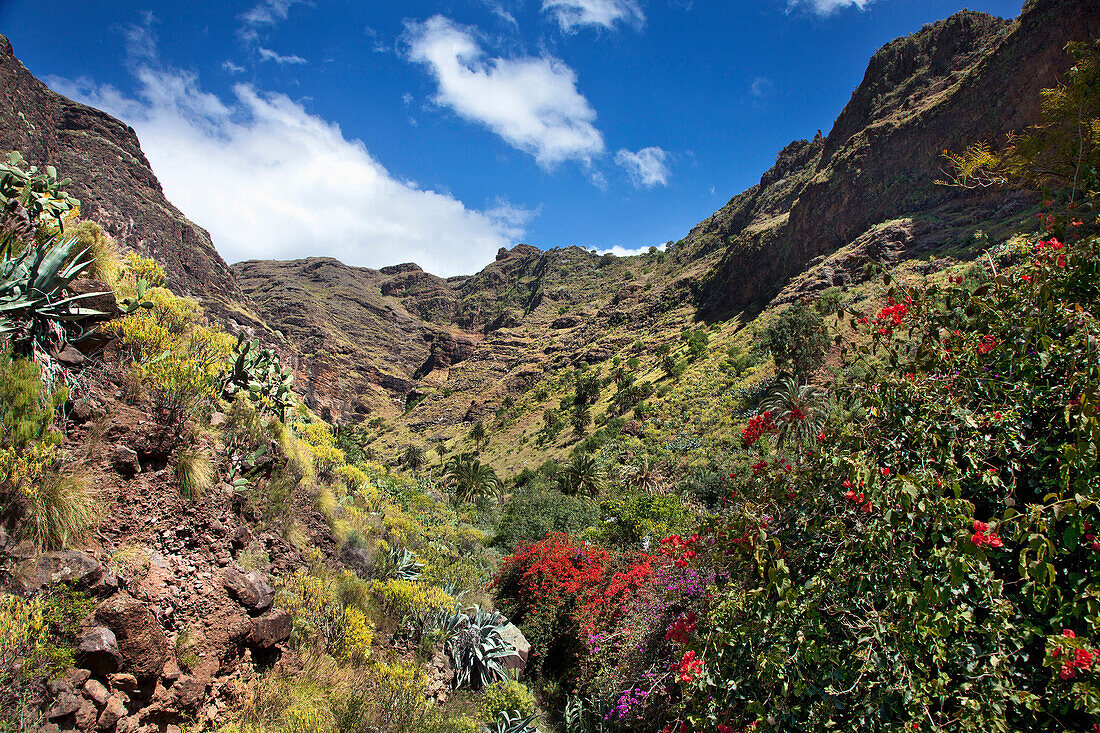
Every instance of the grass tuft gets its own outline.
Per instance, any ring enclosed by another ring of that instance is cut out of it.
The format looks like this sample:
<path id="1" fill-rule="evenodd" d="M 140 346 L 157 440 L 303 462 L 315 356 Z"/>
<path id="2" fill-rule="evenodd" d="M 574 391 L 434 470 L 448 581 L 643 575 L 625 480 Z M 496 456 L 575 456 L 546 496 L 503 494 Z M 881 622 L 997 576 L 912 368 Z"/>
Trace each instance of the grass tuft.
<path id="1" fill-rule="evenodd" d="M 26 512 L 21 524 L 21 535 L 41 549 L 50 550 L 62 549 L 78 539 L 98 521 L 101 510 L 100 503 L 88 477 L 79 473 L 47 469 L 23 493 Z"/>
<path id="2" fill-rule="evenodd" d="M 180 449 L 177 454 L 177 462 L 175 473 L 178 486 L 181 494 L 186 498 L 195 499 L 202 497 L 212 486 L 214 481 L 214 470 L 212 461 L 206 452 L 197 446 Z"/>

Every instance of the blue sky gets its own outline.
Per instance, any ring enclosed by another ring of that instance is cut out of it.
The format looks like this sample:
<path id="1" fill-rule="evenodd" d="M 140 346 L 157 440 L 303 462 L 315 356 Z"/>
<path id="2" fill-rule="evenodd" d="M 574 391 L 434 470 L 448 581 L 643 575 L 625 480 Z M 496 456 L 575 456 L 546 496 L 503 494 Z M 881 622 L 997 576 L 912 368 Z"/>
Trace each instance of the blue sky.
<path id="1" fill-rule="evenodd" d="M 861 79 L 870 56 L 883 44 L 966 7 L 1010 18 L 1018 14 L 1021 0 L 403 0 L 224 0 L 218 3 L 72 0 L 61 21 L 33 0 L 0 0 L 0 28 L 30 71 L 63 94 L 104 109 L 133 125 L 169 199 L 210 232 L 226 260 L 327 255 L 371 268 L 411 260 L 440 275 L 471 273 L 492 260 L 497 248 L 522 241 L 544 247 L 575 245 L 622 252 L 677 239 L 739 192 L 756 182 L 785 144 L 828 129 Z"/>

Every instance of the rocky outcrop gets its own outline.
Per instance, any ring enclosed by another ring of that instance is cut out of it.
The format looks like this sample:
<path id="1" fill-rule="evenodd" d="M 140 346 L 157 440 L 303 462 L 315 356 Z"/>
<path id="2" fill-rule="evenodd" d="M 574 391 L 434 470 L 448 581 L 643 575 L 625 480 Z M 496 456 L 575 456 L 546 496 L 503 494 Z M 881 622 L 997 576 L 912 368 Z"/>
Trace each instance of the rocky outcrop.
<path id="1" fill-rule="evenodd" d="M 274 600 L 274 591 L 257 571 L 245 573 L 233 567 L 227 567 L 223 572 L 223 582 L 230 595 L 234 598 L 251 613 L 260 614 L 270 609 Z"/>
<path id="2" fill-rule="evenodd" d="M 58 95 L 33 76 L 16 57 L 8 39 L 0 35 L 0 150 L 19 150 L 32 165 L 54 164 L 61 174 L 74 180 L 69 190 L 81 200 L 81 215 L 98 222 L 122 247 L 156 259 L 165 268 L 173 291 L 198 297 L 215 314 L 253 325 L 259 324 L 244 296 L 205 230 L 190 221 L 166 199 L 132 128 L 103 112 Z"/>

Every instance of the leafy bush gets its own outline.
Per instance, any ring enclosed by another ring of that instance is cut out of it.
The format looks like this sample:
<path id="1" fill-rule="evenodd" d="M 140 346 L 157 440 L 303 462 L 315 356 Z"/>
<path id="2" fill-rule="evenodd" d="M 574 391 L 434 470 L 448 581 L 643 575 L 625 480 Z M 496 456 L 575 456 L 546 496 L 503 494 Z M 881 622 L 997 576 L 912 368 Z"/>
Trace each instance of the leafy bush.
<path id="1" fill-rule="evenodd" d="M 597 521 L 598 513 L 594 500 L 581 496 L 568 496 L 553 490 L 535 488 L 514 493 L 505 507 L 494 542 L 497 546 L 511 550 L 521 543 L 536 542 L 553 533 L 564 533 L 577 536 Z"/>
<path id="2" fill-rule="evenodd" d="M 398 619 L 409 617 L 419 618 L 436 612 L 440 607 L 451 607 L 455 600 L 438 586 L 425 582 L 418 582 L 392 578 L 382 581 L 373 581 L 370 588 L 379 598 L 384 609 L 394 617 Z"/>
<path id="3" fill-rule="evenodd" d="M 23 695 L 33 683 L 54 677 L 73 664 L 72 650 L 80 623 L 93 609 L 95 602 L 61 584 L 48 593 L 27 599 L 0 592 L 0 729 L 11 724 L 13 730 L 20 730 L 23 722 L 20 718 L 23 712 Z"/>
<path id="4" fill-rule="evenodd" d="M 536 704 L 534 696 L 527 686 L 515 680 L 502 680 L 487 686 L 483 692 L 481 704 L 482 715 L 483 719 L 489 722 L 495 721 L 501 713 L 508 712 L 513 713 L 515 717 L 522 717 L 533 715 L 536 711 Z"/>
<path id="5" fill-rule="evenodd" d="M 823 319 L 818 312 L 802 303 L 798 302 L 787 307 L 765 331 L 764 340 L 775 361 L 778 370 L 788 370 L 802 382 L 808 381 L 809 377 L 824 361 L 825 352 L 829 342 Z"/>

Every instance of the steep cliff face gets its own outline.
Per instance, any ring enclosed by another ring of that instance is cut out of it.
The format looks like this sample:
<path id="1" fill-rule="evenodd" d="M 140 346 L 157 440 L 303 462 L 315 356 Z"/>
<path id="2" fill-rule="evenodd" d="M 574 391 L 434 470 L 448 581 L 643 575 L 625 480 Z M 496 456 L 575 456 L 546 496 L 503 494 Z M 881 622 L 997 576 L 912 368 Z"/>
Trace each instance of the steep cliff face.
<path id="1" fill-rule="evenodd" d="M 54 164 L 63 175 L 74 179 L 70 191 L 81 200 L 82 215 L 101 224 L 121 246 L 154 258 L 165 267 L 173 290 L 199 298 L 216 316 L 254 325 L 259 322 L 228 268 L 212 244 L 209 234 L 168 202 L 132 128 L 105 113 L 56 94 L 32 75 L 18 60 L 8 39 L 0 34 L 0 150 L 19 150 L 32 165 Z"/>
<path id="2" fill-rule="evenodd" d="M 1055 84 L 1066 66 L 1065 43 L 1100 35 L 1100 5 L 1069 0 L 1033 0 L 1013 22 L 966 10 L 883 47 L 871 60 L 865 76 L 823 143 L 820 153 L 780 179 L 792 184 L 785 196 L 764 197 L 777 186 L 771 171 L 758 187 L 737 198 L 689 234 L 688 245 L 705 252 L 724 240 L 727 249 L 701 292 L 700 305 L 712 313 L 730 312 L 769 299 L 788 279 L 803 271 L 810 261 L 854 240 L 879 222 L 948 205 L 972 203 L 980 209 L 983 197 L 937 185 L 944 150 L 957 150 L 975 140 L 997 140 L 1038 120 L 1039 89 Z M 761 200 L 791 202 L 786 212 L 764 205 Z M 784 168 L 782 153 L 776 168 Z"/>

